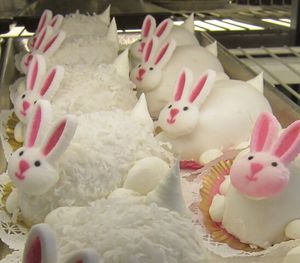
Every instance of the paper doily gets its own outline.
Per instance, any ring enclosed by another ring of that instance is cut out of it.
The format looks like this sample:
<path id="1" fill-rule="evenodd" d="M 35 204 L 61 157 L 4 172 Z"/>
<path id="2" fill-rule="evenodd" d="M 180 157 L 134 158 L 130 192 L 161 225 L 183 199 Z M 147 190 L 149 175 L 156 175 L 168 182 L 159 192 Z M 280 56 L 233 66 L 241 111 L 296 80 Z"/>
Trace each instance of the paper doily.
<path id="1" fill-rule="evenodd" d="M 0 259 L 0 263 L 22 263 L 22 261 L 23 251 L 19 250 L 18 251 L 14 251 L 10 254 L 5 257 L 1 260 Z"/>

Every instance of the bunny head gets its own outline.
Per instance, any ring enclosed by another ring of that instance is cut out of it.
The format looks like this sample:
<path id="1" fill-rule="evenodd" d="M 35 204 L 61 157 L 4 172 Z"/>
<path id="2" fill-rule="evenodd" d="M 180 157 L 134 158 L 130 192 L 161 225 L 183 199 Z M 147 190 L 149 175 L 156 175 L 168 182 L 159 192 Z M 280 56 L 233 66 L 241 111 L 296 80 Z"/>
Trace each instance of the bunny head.
<path id="1" fill-rule="evenodd" d="M 51 10 L 46 9 L 41 16 L 34 36 L 28 40 L 28 46 L 31 51 L 35 45 L 35 43 L 38 38 L 38 36 L 47 25 L 51 26 L 53 30 L 53 32 L 56 32 L 61 26 L 64 18 L 61 14 L 60 16 L 59 14 L 53 17 L 53 14 Z"/>
<path id="2" fill-rule="evenodd" d="M 185 67 L 179 75 L 177 82 L 174 96 L 174 100 L 165 106 L 160 113 L 158 121 L 158 125 L 162 128 L 164 132 L 168 133 L 170 136 L 175 138 L 181 136 L 191 133 L 195 129 L 198 124 L 199 112 L 199 108 L 205 100 L 210 93 L 211 90 L 216 77 L 216 72 L 209 70 L 199 78 L 197 82 L 193 84 L 193 76 L 192 72 Z"/>
<path id="3" fill-rule="evenodd" d="M 32 227 L 29 233 L 26 241 L 24 250 L 22 263 L 55 263 L 60 262 L 58 252 L 56 237 L 55 233 L 48 224 L 42 223 L 44 224 L 38 224 Z M 64 263 L 101 263 L 97 255 L 93 250 L 89 249 L 85 249 L 73 253 L 65 257 Z"/>
<path id="4" fill-rule="evenodd" d="M 55 161 L 60 157 L 67 148 L 74 135 L 76 128 L 76 122 L 72 116 L 68 116 L 62 119 L 48 132 L 49 127 L 49 123 L 51 123 L 51 104 L 47 101 L 40 100 L 36 105 L 35 109 L 28 124 L 25 137 L 24 146 L 14 152 L 8 161 L 8 173 L 12 181 L 19 190 L 31 195 L 40 195 L 46 192 L 55 185 L 59 178 L 59 173 L 55 165 Z"/>
<path id="5" fill-rule="evenodd" d="M 33 57 L 29 67 L 28 72 L 26 79 L 26 87 L 25 92 L 18 94 L 14 100 L 14 110 L 17 116 L 22 123 L 27 123 L 31 112 L 34 108 L 35 104 L 41 99 L 50 100 L 54 95 L 59 87 L 64 75 L 64 68 L 60 66 L 56 66 L 52 68 L 46 73 L 46 65 L 45 58 L 41 55 L 33 55 Z"/>
<path id="6" fill-rule="evenodd" d="M 289 181 L 290 173 L 287 165 L 296 158 L 300 151 L 300 121 L 295 122 L 289 126 L 281 133 L 279 137 L 277 136 L 280 125 L 276 118 L 271 113 L 263 112 L 258 118 L 254 127 L 252 134 L 250 146 L 250 153 L 246 155 L 242 156 L 235 160 L 231 168 L 230 175 L 232 185 L 242 194 L 253 199 L 261 199 L 270 198 L 278 194 L 284 190 Z"/>
<path id="7" fill-rule="evenodd" d="M 133 68 L 130 74 L 130 79 L 137 87 L 140 91 L 145 92 L 149 91 L 155 88 L 160 82 L 163 75 L 163 69 L 167 64 L 171 58 L 176 47 L 176 44 L 174 40 L 164 43 L 160 48 L 158 38 L 154 35 L 146 44 L 143 53 L 143 59 L 142 63 Z"/>
<path id="8" fill-rule="evenodd" d="M 28 68 L 31 62 L 34 55 L 35 54 L 42 54 L 46 57 L 49 57 L 56 52 L 63 42 L 66 36 L 65 32 L 62 30 L 54 31 L 55 29 L 50 25 L 46 25 L 40 30 L 42 31 L 38 33 L 33 45 L 31 51 L 24 56 L 21 61 L 21 68 L 24 73 L 28 73 Z"/>
<path id="9" fill-rule="evenodd" d="M 143 53 L 146 43 L 152 36 L 156 36 L 159 40 L 160 42 L 164 41 L 171 32 L 171 31 L 173 27 L 173 23 L 171 19 L 166 19 L 161 22 L 156 29 L 156 23 L 155 18 L 150 15 L 147 15 L 144 20 L 142 28 L 141 37 L 141 39 L 137 41 L 131 46 L 130 51 L 131 56 L 137 61 L 142 61 Z"/>

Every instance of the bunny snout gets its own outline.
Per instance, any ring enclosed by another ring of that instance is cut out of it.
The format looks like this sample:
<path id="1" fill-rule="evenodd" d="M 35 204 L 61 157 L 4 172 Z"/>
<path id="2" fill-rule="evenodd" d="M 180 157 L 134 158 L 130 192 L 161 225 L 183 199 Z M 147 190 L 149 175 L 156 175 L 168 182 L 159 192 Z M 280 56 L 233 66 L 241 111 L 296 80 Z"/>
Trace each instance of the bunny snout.
<path id="1" fill-rule="evenodd" d="M 27 161 L 21 160 L 19 164 L 19 171 L 15 173 L 15 175 L 18 179 L 23 180 L 25 179 L 24 172 L 28 170 L 30 168 L 30 164 Z"/>
<path id="2" fill-rule="evenodd" d="M 27 114 L 27 110 L 29 109 L 30 105 L 30 103 L 28 101 L 24 100 L 22 104 L 22 109 L 21 114 L 24 116 L 28 115 Z"/>
<path id="3" fill-rule="evenodd" d="M 174 108 L 170 110 L 170 118 L 167 119 L 167 121 L 170 125 L 171 124 L 175 123 L 176 119 L 175 118 L 178 113 L 179 113 L 179 109 Z"/>
<path id="4" fill-rule="evenodd" d="M 142 81 L 143 79 L 143 77 L 146 72 L 146 70 L 142 68 L 141 67 L 138 71 L 138 75 L 137 73 L 138 76 L 135 78 L 139 81 Z"/>
<path id="5" fill-rule="evenodd" d="M 251 181 L 256 181 L 258 179 L 256 175 L 258 175 L 256 174 L 262 170 L 264 166 L 262 164 L 258 163 L 251 163 L 250 167 L 251 173 L 250 175 L 247 175 L 247 179 Z"/>

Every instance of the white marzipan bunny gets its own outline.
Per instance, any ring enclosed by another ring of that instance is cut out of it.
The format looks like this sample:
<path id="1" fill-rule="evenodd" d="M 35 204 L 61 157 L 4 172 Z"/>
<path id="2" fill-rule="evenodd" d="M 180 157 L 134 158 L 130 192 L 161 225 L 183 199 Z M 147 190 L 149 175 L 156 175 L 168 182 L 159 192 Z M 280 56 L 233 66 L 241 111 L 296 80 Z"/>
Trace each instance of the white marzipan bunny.
<path id="1" fill-rule="evenodd" d="M 296 121 L 283 130 L 278 137 L 278 133 L 280 125 L 274 116 L 270 113 L 265 112 L 260 115 L 256 122 L 252 135 L 250 147 L 250 153 L 244 154 L 236 158 L 233 163 L 225 186 L 221 185 L 222 191 L 214 197 L 210 210 L 210 214 L 213 220 L 221 222 L 223 227 L 242 242 L 265 248 L 288 239 L 300 239 L 300 196 L 299 192 L 300 180 L 299 174 L 300 168 L 300 159 L 296 158 L 300 151 L 300 121 Z"/>
<path id="2" fill-rule="evenodd" d="M 204 47 L 198 46 L 181 46 L 176 48 L 176 42 L 173 40 L 167 42 L 160 46 L 158 38 L 154 36 L 147 43 L 143 52 L 143 62 L 135 67 L 131 72 L 130 75 L 131 80 L 136 84 L 137 90 L 144 93 L 147 99 L 149 111 L 152 117 L 157 118 L 160 111 L 172 97 L 172 93 L 175 82 L 174 76 L 178 75 L 181 69 L 185 66 L 190 68 L 195 75 L 200 75 L 208 69 L 216 70 L 222 79 L 225 74 L 222 66 L 218 59 Z"/>
<path id="3" fill-rule="evenodd" d="M 176 42 L 177 46 L 192 45 L 200 45 L 197 39 L 194 35 L 194 16 L 192 13 L 181 26 L 173 25 L 173 21 L 170 19 L 164 19 L 156 28 L 156 21 L 154 17 L 150 15 L 146 16 L 143 22 L 141 35 L 141 39 L 133 43 L 130 48 L 130 55 L 132 66 L 136 66 L 138 64 L 142 62 L 143 52 L 146 42 L 153 36 L 157 36 L 161 44 L 171 40 L 173 38 Z"/>
<path id="4" fill-rule="evenodd" d="M 153 123 L 148 113 L 145 99 L 142 95 L 140 100 L 132 111 L 126 112 L 120 110 L 104 111 L 81 115 L 77 117 L 78 126 L 75 134 L 65 153 L 58 152 L 55 156 L 55 161 L 49 161 L 45 156 L 47 151 L 42 148 L 49 149 L 48 144 L 53 143 L 66 147 L 69 138 L 65 136 L 58 137 L 57 132 L 62 131 L 61 125 L 55 132 L 47 132 L 50 126 L 49 120 L 50 110 L 49 102 L 40 100 L 36 107 L 28 124 L 24 146 L 13 153 L 8 162 L 8 174 L 17 188 L 20 211 L 27 225 L 42 222 L 46 214 L 59 206 L 78 205 L 86 205 L 90 202 L 106 196 L 112 191 L 123 184 L 126 176 L 126 186 L 135 189 L 134 181 L 135 175 L 143 171 L 144 176 L 150 173 L 156 174 L 159 170 L 161 175 L 168 168 L 168 164 L 173 157 L 170 153 L 163 148 L 153 135 Z M 146 193 L 160 177 L 152 176 L 150 181 L 143 187 Z M 8 204 L 11 208 L 16 206 Z M 39 139 L 43 139 L 42 144 Z"/>
<path id="5" fill-rule="evenodd" d="M 66 33 L 62 30 L 55 32 L 51 26 L 45 26 L 38 35 L 36 40 L 32 48 L 31 52 L 27 53 L 22 59 L 20 63 L 16 60 L 16 67 L 24 73 L 27 73 L 28 67 L 34 54 L 43 54 L 47 60 L 47 66 L 51 67 L 58 64 L 62 65 L 91 64 L 97 65 L 101 63 L 110 63 L 117 57 L 118 45 L 117 26 L 114 18 L 113 18 L 105 37 L 100 37 L 96 35 L 92 35 L 78 36 L 74 35 L 66 38 Z"/>
<path id="6" fill-rule="evenodd" d="M 31 51 L 37 38 L 37 36 L 42 30 L 45 26 L 50 25 L 53 29 L 54 33 L 61 28 L 66 33 L 68 37 L 75 35 L 94 35 L 103 36 L 106 34 L 110 20 L 110 6 L 108 6 L 106 10 L 102 14 L 96 15 L 97 14 L 90 15 L 86 15 L 80 14 L 78 10 L 76 13 L 69 14 L 64 17 L 62 15 L 58 14 L 54 16 L 52 11 L 48 9 L 44 10 L 43 14 L 41 16 L 34 36 L 28 40 L 28 46 Z"/>
<path id="7" fill-rule="evenodd" d="M 258 115 L 263 111 L 271 111 L 270 105 L 262 93 L 263 89 L 262 86 L 259 91 L 253 86 L 245 82 L 236 80 L 225 80 L 215 81 L 216 72 L 209 70 L 194 82 L 192 72 L 185 67 L 179 75 L 173 97 L 173 100 L 166 104 L 160 113 L 157 125 L 161 127 L 163 131 L 158 136 L 159 140 L 170 142 L 175 153 L 179 154 L 180 158 L 187 160 L 192 159 L 201 163 L 208 161 L 205 156 L 208 156 L 213 153 L 218 156 L 228 149 L 236 148 L 242 143 L 249 140 L 251 134 L 251 130 Z"/>
<path id="8" fill-rule="evenodd" d="M 63 263 L 76 251 L 88 248 L 93 250 L 97 254 L 99 263 L 135 262 L 152 263 L 164 262 L 183 263 L 201 263 L 208 262 L 201 244 L 201 239 L 191 221 L 187 218 L 185 213 L 186 209 L 184 202 L 180 182 L 179 165 L 177 164 L 159 183 L 156 188 L 144 197 L 135 192 L 123 189 L 117 189 L 106 199 L 99 200 L 86 207 L 64 207 L 56 209 L 47 216 L 44 224 L 34 226 L 29 234 L 24 252 L 24 259 L 28 254 L 43 255 L 38 263 Z M 37 240 L 41 245 L 38 249 L 33 240 Z M 32 263 L 26 260 L 22 263 Z"/>
<path id="9" fill-rule="evenodd" d="M 129 81 L 128 51 L 126 50 L 116 58 L 112 65 L 103 64 L 98 66 L 91 66 L 82 64 L 71 66 L 65 66 L 66 71 L 60 66 L 53 67 L 46 75 L 46 64 L 43 55 L 34 55 L 33 60 L 30 66 L 26 79 L 26 90 L 22 92 L 23 88 L 23 81 L 18 81 L 11 90 L 11 98 L 13 99 L 14 111 L 22 123 L 26 125 L 28 121 L 28 117 L 35 103 L 41 99 L 51 100 L 53 107 L 55 118 L 71 113 L 78 115 L 85 113 L 103 110 L 110 110 L 114 108 L 119 108 L 124 110 L 128 110 L 133 108 L 137 101 L 133 83 Z M 22 141 L 22 126 L 19 124 L 15 130 L 15 137 L 18 141 Z"/>

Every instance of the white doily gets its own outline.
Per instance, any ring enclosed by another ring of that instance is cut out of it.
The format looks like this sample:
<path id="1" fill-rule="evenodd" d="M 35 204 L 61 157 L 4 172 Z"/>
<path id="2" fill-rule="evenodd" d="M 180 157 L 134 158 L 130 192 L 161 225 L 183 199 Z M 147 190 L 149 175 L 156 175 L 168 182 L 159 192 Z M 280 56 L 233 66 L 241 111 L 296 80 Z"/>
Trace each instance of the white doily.
<path id="1" fill-rule="evenodd" d="M 19 250 L 18 251 L 14 251 L 10 254 L 5 257 L 1 260 L 0 259 L 0 263 L 22 263 L 22 259 L 23 251 Z"/>
<path id="2" fill-rule="evenodd" d="M 2 110 L 0 113 L 0 137 L 4 152 L 4 154 L 7 161 L 13 150 L 11 146 L 8 142 L 8 137 L 6 134 L 6 125 L 8 120 L 12 113 L 12 110 Z"/>

